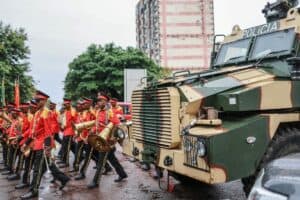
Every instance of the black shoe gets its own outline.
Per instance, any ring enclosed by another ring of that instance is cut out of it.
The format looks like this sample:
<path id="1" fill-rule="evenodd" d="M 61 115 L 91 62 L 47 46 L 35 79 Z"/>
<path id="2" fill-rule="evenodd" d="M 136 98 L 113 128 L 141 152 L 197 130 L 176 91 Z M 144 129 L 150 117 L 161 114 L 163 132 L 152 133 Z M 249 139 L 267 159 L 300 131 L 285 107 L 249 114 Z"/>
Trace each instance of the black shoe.
<path id="1" fill-rule="evenodd" d="M 51 180 L 50 183 L 52 184 L 56 183 L 56 179 L 55 178 Z"/>
<path id="2" fill-rule="evenodd" d="M 23 189 L 29 187 L 29 184 L 27 183 L 21 183 L 17 185 L 16 184 L 15 189 Z"/>
<path id="3" fill-rule="evenodd" d="M 69 164 L 64 164 L 66 163 L 59 165 L 59 168 L 65 168 L 69 167 Z"/>
<path id="4" fill-rule="evenodd" d="M 24 200 L 28 199 L 32 199 L 33 198 L 38 197 L 38 192 L 33 192 L 31 191 L 21 196 L 20 199 Z"/>
<path id="5" fill-rule="evenodd" d="M 111 169 L 113 168 L 107 168 L 109 169 L 105 169 L 103 173 L 101 174 L 106 175 L 113 170 Z"/>
<path id="6" fill-rule="evenodd" d="M 2 167 L 4 168 L 0 168 L 0 172 L 8 171 L 9 169 L 6 167 Z"/>
<path id="7" fill-rule="evenodd" d="M 100 184 L 96 183 L 94 181 L 89 184 L 87 186 L 88 189 L 93 189 L 98 187 L 99 185 Z"/>
<path id="8" fill-rule="evenodd" d="M 61 182 L 61 187 L 60 185 L 59 190 L 62 190 L 70 180 L 69 176 L 67 179 Z"/>
<path id="9" fill-rule="evenodd" d="M 75 177 L 75 180 L 80 180 L 85 179 L 85 175 L 81 173 Z"/>
<path id="10" fill-rule="evenodd" d="M 70 173 L 78 172 L 80 170 L 78 169 L 73 169 L 68 171 Z"/>
<path id="11" fill-rule="evenodd" d="M 10 175 L 14 173 L 11 171 L 5 171 L 1 174 L 4 175 Z"/>
<path id="12" fill-rule="evenodd" d="M 13 174 L 7 177 L 7 178 L 9 181 L 18 180 L 20 179 L 20 175 L 18 174 Z"/>
<path id="13" fill-rule="evenodd" d="M 60 160 L 55 163 L 57 164 L 65 164 L 65 162 Z"/>
<path id="14" fill-rule="evenodd" d="M 127 175 L 121 177 L 119 176 L 116 180 L 115 178 L 114 182 L 120 182 L 124 179 L 128 177 Z"/>

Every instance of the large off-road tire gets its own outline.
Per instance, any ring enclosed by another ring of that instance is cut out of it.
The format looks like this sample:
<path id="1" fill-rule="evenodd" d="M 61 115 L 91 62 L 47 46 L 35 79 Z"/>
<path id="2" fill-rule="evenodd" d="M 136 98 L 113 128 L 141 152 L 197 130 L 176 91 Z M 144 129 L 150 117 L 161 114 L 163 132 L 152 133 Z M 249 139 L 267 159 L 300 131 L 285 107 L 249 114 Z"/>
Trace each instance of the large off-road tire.
<path id="1" fill-rule="evenodd" d="M 244 186 L 243 188 L 246 195 L 247 197 L 251 190 L 251 189 L 254 184 L 257 177 L 261 169 L 265 167 L 267 163 L 268 163 L 275 159 L 294 153 L 300 152 L 300 130 L 298 126 L 294 125 L 287 125 L 283 126 L 280 126 L 275 135 L 271 141 L 266 152 L 265 153 L 254 175 L 241 179 Z"/>

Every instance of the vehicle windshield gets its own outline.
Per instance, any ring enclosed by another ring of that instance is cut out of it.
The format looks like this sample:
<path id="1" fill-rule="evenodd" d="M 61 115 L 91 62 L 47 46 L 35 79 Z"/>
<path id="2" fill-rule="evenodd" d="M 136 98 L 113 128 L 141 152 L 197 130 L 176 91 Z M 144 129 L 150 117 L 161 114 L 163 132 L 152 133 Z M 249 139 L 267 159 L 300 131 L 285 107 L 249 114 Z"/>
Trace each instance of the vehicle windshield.
<path id="1" fill-rule="evenodd" d="M 246 38 L 248 39 L 245 39 L 229 43 L 223 44 L 221 47 L 216 60 L 215 65 L 221 65 L 238 62 L 245 61 L 247 56 L 248 51 L 250 44 L 251 39 L 250 38 Z"/>
<path id="2" fill-rule="evenodd" d="M 263 58 L 267 56 L 275 55 L 281 53 L 290 53 L 292 49 L 295 37 L 294 29 L 289 29 L 281 31 L 280 31 L 267 34 L 258 36 L 257 37 L 254 42 L 253 48 L 249 58 L 249 60 L 253 60 Z"/>

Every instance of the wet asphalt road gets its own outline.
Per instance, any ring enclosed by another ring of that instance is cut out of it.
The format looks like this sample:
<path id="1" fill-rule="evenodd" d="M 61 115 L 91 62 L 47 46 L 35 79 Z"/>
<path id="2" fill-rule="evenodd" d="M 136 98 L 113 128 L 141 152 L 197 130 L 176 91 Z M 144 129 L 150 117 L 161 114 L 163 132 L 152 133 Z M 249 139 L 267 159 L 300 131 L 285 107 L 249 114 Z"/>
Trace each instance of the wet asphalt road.
<path id="1" fill-rule="evenodd" d="M 52 200 L 56 199 L 71 200 L 96 200 L 100 199 L 107 200 L 159 200 L 174 200 L 178 199 L 187 200 L 209 200 L 222 200 L 228 199 L 235 200 L 244 200 L 246 199 L 242 190 L 242 185 L 240 181 L 211 186 L 204 186 L 199 184 L 183 185 L 171 178 L 171 182 L 173 187 L 173 192 L 167 192 L 159 188 L 157 181 L 152 178 L 153 171 L 146 172 L 141 170 L 139 163 L 130 163 L 126 157 L 119 153 L 117 154 L 129 177 L 126 181 L 119 183 L 114 183 L 114 179 L 118 176 L 112 171 L 109 175 L 103 176 L 99 188 L 91 190 L 86 189 L 86 186 L 92 178 L 95 172 L 93 168 L 95 165 L 93 161 L 91 161 L 86 179 L 82 181 L 70 181 L 63 191 L 58 190 L 59 184 L 51 184 L 49 183 L 52 178 L 50 174 L 47 174 L 43 177 L 40 189 L 40 200 Z M 14 187 L 19 181 L 14 181 L 8 182 L 5 176 L 0 175 L 0 200 L 14 200 L 27 191 L 26 189 L 22 190 L 15 190 Z M 163 187 L 166 187 L 166 177 L 162 181 Z M 68 174 L 73 178 L 77 174 Z"/>

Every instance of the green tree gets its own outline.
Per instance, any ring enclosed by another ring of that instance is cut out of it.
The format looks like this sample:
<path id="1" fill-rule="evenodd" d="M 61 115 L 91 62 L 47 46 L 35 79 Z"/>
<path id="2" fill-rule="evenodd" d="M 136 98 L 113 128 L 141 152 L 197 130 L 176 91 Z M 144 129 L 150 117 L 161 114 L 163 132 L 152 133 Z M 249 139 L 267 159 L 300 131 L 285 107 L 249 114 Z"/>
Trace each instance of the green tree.
<path id="1" fill-rule="evenodd" d="M 109 43 L 104 46 L 93 44 L 88 47 L 86 51 L 74 59 L 69 65 L 69 71 L 65 79 L 65 83 L 64 88 L 65 92 L 65 96 L 74 100 L 78 99 L 83 96 L 91 97 L 95 98 L 98 91 L 102 91 L 108 93 L 112 96 L 123 100 L 123 84 L 124 69 L 128 68 L 132 69 L 137 68 L 147 69 L 148 75 L 158 78 L 163 74 L 163 70 L 147 57 L 140 51 L 131 47 L 124 49 L 112 43 Z"/>
<path id="2" fill-rule="evenodd" d="M 33 82 L 33 78 L 27 74 L 30 70 L 27 60 L 30 53 L 29 47 L 26 44 L 27 36 L 23 28 L 14 29 L 9 25 L 4 25 L 0 20 L 0 80 L 2 80 L 2 77 L 5 77 L 5 83 L 6 101 L 14 101 L 14 81 L 19 79 L 20 87 L 20 93 L 21 101 L 26 101 L 30 99 L 32 95 L 34 89 Z"/>

